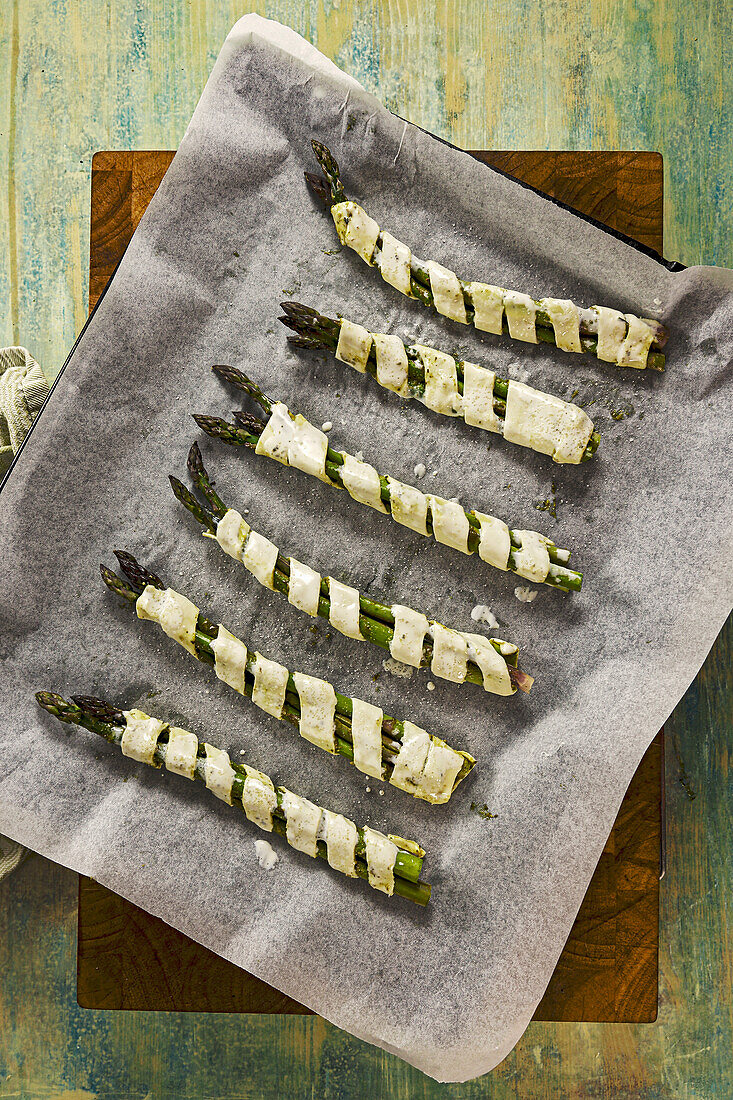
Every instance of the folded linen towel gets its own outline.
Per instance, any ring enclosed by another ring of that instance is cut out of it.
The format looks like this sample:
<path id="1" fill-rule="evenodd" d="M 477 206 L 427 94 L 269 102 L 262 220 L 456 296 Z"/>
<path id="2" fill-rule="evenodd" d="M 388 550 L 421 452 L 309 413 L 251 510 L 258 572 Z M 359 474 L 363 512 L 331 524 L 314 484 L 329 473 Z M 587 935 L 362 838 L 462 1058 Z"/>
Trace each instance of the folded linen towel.
<path id="1" fill-rule="evenodd" d="M 7 471 L 15 454 L 28 433 L 33 420 L 47 397 L 49 388 L 39 365 L 24 347 L 0 348 L 0 480 Z M 0 834 L 0 881 L 12 872 L 22 862 L 27 850 L 23 846 Z"/>

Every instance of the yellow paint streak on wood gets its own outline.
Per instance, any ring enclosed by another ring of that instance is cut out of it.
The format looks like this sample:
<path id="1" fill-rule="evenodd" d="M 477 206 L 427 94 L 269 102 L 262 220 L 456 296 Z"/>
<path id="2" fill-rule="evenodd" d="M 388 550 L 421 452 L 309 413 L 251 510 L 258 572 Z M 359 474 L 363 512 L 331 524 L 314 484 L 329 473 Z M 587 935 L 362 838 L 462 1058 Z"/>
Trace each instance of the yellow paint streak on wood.
<path id="1" fill-rule="evenodd" d="M 465 122 L 464 115 L 467 97 L 467 84 L 463 66 L 464 46 L 463 39 L 468 29 L 461 16 L 460 6 L 451 0 L 444 0 L 437 8 L 439 26 L 444 40 L 444 48 L 441 52 L 441 59 L 445 73 L 445 105 L 446 117 L 453 140 L 457 142 L 463 136 L 458 130 L 464 130 L 460 123 Z"/>
<path id="2" fill-rule="evenodd" d="M 0 1096 L 4 1100 L 26 1100 L 31 1097 L 35 1100 L 97 1100 L 97 1093 L 81 1089 L 75 1089 L 67 1090 L 41 1080 L 28 1081 L 24 1074 L 22 1087 L 13 1088 L 13 1083 L 18 1075 L 11 1073 L 5 1078 Z"/>
<path id="3" fill-rule="evenodd" d="M 499 131 L 504 110 L 502 80 L 502 75 L 499 68 L 500 54 L 495 16 L 489 9 L 487 4 L 479 34 L 478 45 L 482 60 L 480 81 L 477 90 L 481 106 L 476 135 L 470 135 L 468 143 L 472 148 L 484 148 L 501 147 L 501 141 L 497 141 L 496 136 Z"/>
<path id="4" fill-rule="evenodd" d="M 70 31 L 69 51 L 72 55 L 76 75 L 78 79 L 77 92 L 80 101 L 81 113 L 86 113 L 86 100 L 91 84 L 90 62 L 94 61 L 94 51 L 89 49 L 88 26 L 83 22 L 81 7 L 77 4 L 70 4 L 68 12 L 68 27 Z"/>
<path id="5" fill-rule="evenodd" d="M 19 280 L 18 265 L 18 220 L 17 216 L 16 175 L 17 92 L 19 53 L 19 0 L 13 0 L 12 9 L 9 78 L 10 83 L 9 94 L 8 150 L 7 204 L 9 289 L 10 305 L 10 318 L 13 344 L 17 346 L 20 342 Z"/>
<path id="6" fill-rule="evenodd" d="M 333 59 L 339 55 L 353 31 L 354 20 L 352 3 L 342 2 L 337 4 L 329 3 L 327 13 L 325 0 L 318 0 L 316 24 L 316 42 L 320 50 Z"/>
<path id="7" fill-rule="evenodd" d="M 82 263 L 81 232 L 81 215 L 78 202 L 75 198 L 72 202 L 67 230 L 69 238 L 68 252 L 69 256 L 68 276 L 71 283 L 71 294 L 74 312 L 74 326 L 76 331 L 80 331 L 86 318 L 86 313 L 84 297 L 84 277 L 89 265 L 85 258 Z"/>
<path id="8" fill-rule="evenodd" d="M 394 112 L 408 118 L 411 112 L 416 122 L 415 108 L 421 87 L 424 83 L 424 74 L 419 66 L 413 63 L 414 56 L 423 56 L 421 44 L 416 38 L 414 8 L 410 0 L 379 0 L 379 17 L 383 28 L 380 40 L 379 74 L 380 78 L 380 97 Z"/>
<path id="9" fill-rule="evenodd" d="M 480 115 L 485 103 L 493 124 L 490 130 L 497 148 L 512 147 L 507 134 L 517 132 L 522 134 L 521 148 L 546 148 L 547 105 L 544 75 L 544 48 L 542 7 L 534 5 L 502 5 L 498 0 L 494 0 L 485 10 L 482 40 L 489 57 L 483 103 L 470 102 L 469 126 L 477 131 L 477 137 L 470 140 L 473 145 L 481 135 Z M 485 135 L 480 144 L 488 144 Z"/>
<path id="10" fill-rule="evenodd" d="M 601 135 L 609 148 L 623 148 L 624 144 L 620 141 L 618 119 L 614 101 L 608 93 L 608 82 L 617 80 L 619 75 L 613 67 L 617 53 L 616 44 L 623 29 L 622 22 L 623 14 L 621 6 L 616 0 L 597 0 L 590 6 L 588 29 L 590 43 L 591 85 L 591 98 L 589 106 L 589 120 L 592 135 Z"/>

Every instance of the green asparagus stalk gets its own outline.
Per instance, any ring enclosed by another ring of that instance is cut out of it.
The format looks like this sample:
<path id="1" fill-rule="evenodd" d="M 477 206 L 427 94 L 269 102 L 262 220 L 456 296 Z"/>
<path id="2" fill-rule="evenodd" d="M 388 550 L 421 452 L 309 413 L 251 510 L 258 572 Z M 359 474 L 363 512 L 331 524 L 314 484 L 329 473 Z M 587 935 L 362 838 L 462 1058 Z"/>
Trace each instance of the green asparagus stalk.
<path id="1" fill-rule="evenodd" d="M 229 509 L 216 492 L 205 468 L 198 444 L 194 443 L 190 449 L 187 466 L 192 480 L 209 504 L 211 513 L 199 503 L 191 492 L 174 476 L 169 477 L 174 494 L 179 501 L 206 530 L 206 534 L 214 535 L 219 520 L 223 519 Z M 360 593 L 359 598 L 360 609 L 359 624 L 360 630 L 365 639 L 388 651 L 393 640 L 395 620 L 390 607 Z M 490 638 L 491 645 L 506 661 L 510 678 L 515 686 L 524 692 L 529 692 L 534 679 L 516 667 L 518 659 L 517 647 L 499 639 Z M 272 582 L 276 591 L 288 597 L 290 578 L 290 557 L 278 553 Z M 318 615 L 329 621 L 331 609 L 328 578 L 321 578 Z M 468 683 L 483 684 L 482 672 L 475 663 L 470 660 L 466 679 Z M 420 668 L 430 667 L 433 650 L 432 639 L 425 640 Z"/>
<path id="2" fill-rule="evenodd" d="M 296 333 L 295 337 L 288 337 L 288 342 L 297 347 L 305 349 L 325 349 L 335 354 L 338 344 L 341 321 L 323 315 L 314 309 L 296 302 L 284 302 L 280 304 L 285 314 L 277 319 Z M 408 363 L 408 383 L 412 397 L 421 398 L 425 391 L 425 369 L 422 361 L 412 345 L 404 345 Z M 506 400 L 510 380 L 495 376 L 493 392 L 494 396 L 493 407 L 497 416 L 503 419 L 506 413 Z M 600 432 L 593 431 L 580 461 L 588 461 L 595 453 L 600 442 Z M 372 346 L 366 365 L 366 372 L 377 379 L 377 360 L 374 346 Z M 463 380 L 462 361 L 456 360 L 456 370 L 459 394 L 463 395 Z"/>
<path id="3" fill-rule="evenodd" d="M 127 722 L 123 711 L 105 701 L 85 696 L 74 696 L 71 702 L 52 692 L 41 691 L 36 694 L 36 700 L 43 709 L 62 722 L 82 727 L 102 737 L 111 744 L 121 745 Z M 424 906 L 429 902 L 431 885 L 420 881 L 424 854 L 420 846 L 391 834 L 389 838 L 399 849 L 393 869 L 395 879 L 394 890 L 398 895 Z M 364 828 L 357 828 L 355 869 L 358 877 L 369 881 Z M 230 761 L 235 777 L 232 787 L 232 804 L 243 810 L 242 799 L 247 770 L 243 763 Z M 284 789 L 278 786 L 276 793 L 277 802 L 273 809 L 273 831 L 286 838 L 287 816 L 283 803 Z M 165 724 L 159 735 L 153 758 L 155 767 L 165 767 L 170 727 Z M 206 742 L 199 740 L 194 775 L 196 779 L 206 783 Z M 326 843 L 318 840 L 317 853 L 319 858 L 328 859 Z"/>
<path id="4" fill-rule="evenodd" d="M 101 577 L 109 589 L 134 606 L 140 595 L 148 585 L 162 590 L 166 587 L 159 577 L 149 571 L 127 552 L 116 550 L 115 555 L 126 580 L 120 577 L 104 565 L 100 565 Z M 354 763 L 354 748 L 351 722 L 353 710 L 353 698 L 335 691 L 335 752 Z M 404 722 L 385 714 L 381 724 L 382 760 L 385 780 L 389 783 L 402 746 L 402 740 L 405 730 Z M 217 637 L 219 626 L 198 612 L 194 642 L 196 658 L 211 667 L 215 666 L 215 653 L 212 644 Z M 289 674 L 282 719 L 298 728 L 301 715 L 299 694 L 293 675 Z M 254 685 L 256 657 L 248 648 L 244 687 L 244 695 L 251 699 Z M 463 761 L 453 786 L 453 791 L 475 766 L 475 758 L 461 750 L 455 750 Z"/>
<path id="5" fill-rule="evenodd" d="M 323 180 L 312 173 L 305 172 L 306 182 L 328 208 L 348 200 L 341 180 L 339 166 L 330 150 L 323 144 L 314 140 L 311 144 L 323 175 Z M 428 264 L 412 254 L 410 264 L 410 296 L 431 308 L 435 307 L 430 281 Z M 591 311 L 580 311 L 580 343 L 583 351 L 593 356 L 597 356 L 597 335 L 595 323 L 587 314 Z M 540 299 L 535 302 L 537 341 L 549 344 L 556 344 L 555 331 L 550 317 Z M 651 349 L 662 349 L 668 338 L 668 332 L 661 323 L 650 319 L 643 320 L 655 330 Z M 469 282 L 459 279 L 464 298 L 466 313 L 469 324 L 473 323 L 474 311 Z M 660 350 L 650 350 L 646 362 L 648 368 L 661 371 L 665 369 L 665 357 Z M 382 234 L 380 230 L 375 249 L 382 250 Z M 504 334 L 509 335 L 509 328 L 505 318 L 502 327 Z"/>
<path id="6" fill-rule="evenodd" d="M 194 420 L 205 433 L 227 444 L 255 450 L 259 438 L 266 424 L 250 413 L 240 411 L 232 413 L 236 422 L 232 424 L 222 418 L 193 413 Z M 550 564 L 547 576 L 543 583 L 565 591 L 580 591 L 582 584 L 582 574 L 566 567 L 571 555 L 570 551 L 550 543 L 548 549 Z M 214 365 L 212 370 L 226 381 L 248 393 L 269 416 L 273 405 L 267 396 L 241 371 L 230 366 Z M 344 454 L 329 446 L 326 455 L 325 471 L 331 483 L 337 487 L 343 487 L 339 470 L 344 462 Z M 476 552 L 479 545 L 480 524 L 473 511 L 466 511 L 469 526 L 468 547 L 471 553 Z M 509 530 L 512 546 L 508 563 L 510 571 L 517 572 L 517 553 L 521 548 L 521 537 L 514 531 Z M 380 475 L 381 499 L 390 508 L 390 490 L 388 478 Z M 428 514 L 428 533 L 432 534 L 431 518 Z"/>

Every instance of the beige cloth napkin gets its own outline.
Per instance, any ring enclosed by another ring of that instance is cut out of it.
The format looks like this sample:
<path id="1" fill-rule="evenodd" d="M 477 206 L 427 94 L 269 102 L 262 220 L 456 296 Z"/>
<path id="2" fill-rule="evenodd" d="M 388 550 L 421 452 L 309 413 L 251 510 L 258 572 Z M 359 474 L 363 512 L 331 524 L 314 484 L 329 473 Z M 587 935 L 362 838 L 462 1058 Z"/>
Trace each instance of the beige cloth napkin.
<path id="1" fill-rule="evenodd" d="M 4 476 L 11 463 L 13 457 L 30 429 L 31 424 L 48 394 L 49 388 L 39 365 L 25 348 L 21 347 L 0 348 L 0 479 Z M 16 869 L 25 856 L 28 849 L 0 834 L 0 880 Z"/>
<path id="2" fill-rule="evenodd" d="M 0 478 L 4 475 L 10 464 L 15 453 L 29 431 L 32 422 L 48 394 L 49 388 L 39 365 L 24 347 L 0 348 Z"/>

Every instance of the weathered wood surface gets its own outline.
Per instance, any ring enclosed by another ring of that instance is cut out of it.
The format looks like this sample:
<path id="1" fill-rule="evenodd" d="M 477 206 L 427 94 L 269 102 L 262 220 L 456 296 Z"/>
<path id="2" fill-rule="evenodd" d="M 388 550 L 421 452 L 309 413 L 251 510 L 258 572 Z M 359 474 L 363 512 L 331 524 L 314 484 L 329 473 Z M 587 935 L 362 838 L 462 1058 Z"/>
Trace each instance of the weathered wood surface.
<path id="1" fill-rule="evenodd" d="M 537 1014 L 537 1019 L 642 1022 L 656 1018 L 661 788 L 661 741 L 651 747 L 631 786 L 558 966 Z M 297 1003 L 211 953 L 100 885 L 84 879 L 80 886 L 78 960 L 78 1000 L 84 1007 L 262 1012 L 304 1012 Z M 662 158 L 650 153 L 524 152 L 476 152 L 480 159 L 613 226 L 660 250 L 662 246 Z M 120 259 L 173 154 L 166 152 L 102 152 L 94 156 L 91 187 L 90 308 L 95 304 Z"/>
<path id="2" fill-rule="evenodd" d="M 660 1010 L 656 1025 L 532 1024 L 508 1060 L 488 1077 L 465 1086 L 442 1087 L 314 1018 L 83 1011 L 75 1003 L 76 875 L 34 858 L 0 886 L 0 1097 L 141 1099 L 191 1098 L 338 1098 L 542 1100 L 715 1100 L 732 1095 L 733 963 L 730 932 L 731 860 L 730 759 L 733 752 L 733 632 L 728 624 L 695 682 L 666 725 L 667 831 L 668 868 L 661 895 Z M 733 264 L 730 109 L 733 82 L 729 6 L 726 0 L 651 2 L 599 0 L 427 3 L 423 0 L 274 0 L 249 6 L 294 26 L 401 114 L 457 143 L 497 148 L 630 148 L 660 150 L 665 156 L 665 253 L 689 263 Z M 53 377 L 86 317 L 87 207 L 92 151 L 104 148 L 168 148 L 177 146 L 222 40 L 243 5 L 196 0 L 8 0 L 0 6 L 0 220 L 0 343 L 26 343 Z"/>
<path id="3" fill-rule="evenodd" d="M 290 24 L 374 92 L 390 109 L 463 147 L 544 149 L 627 148 L 659 151 L 665 156 L 666 253 L 687 263 L 731 263 L 730 226 L 733 216 L 730 155 L 730 103 L 733 84 L 729 4 L 725 0 L 646 2 L 635 0 L 513 0 L 462 0 L 434 3 L 423 0 L 259 0 L 243 6 L 231 0 L 107 0 L 6 0 L 0 7 L 0 92 L 4 105 L 0 130 L 0 216 L 7 244 L 0 248 L 0 343 L 26 342 L 50 376 L 55 375 L 85 318 L 88 241 L 87 200 L 92 152 L 107 148 L 177 148 L 227 30 L 249 9 Z"/>

